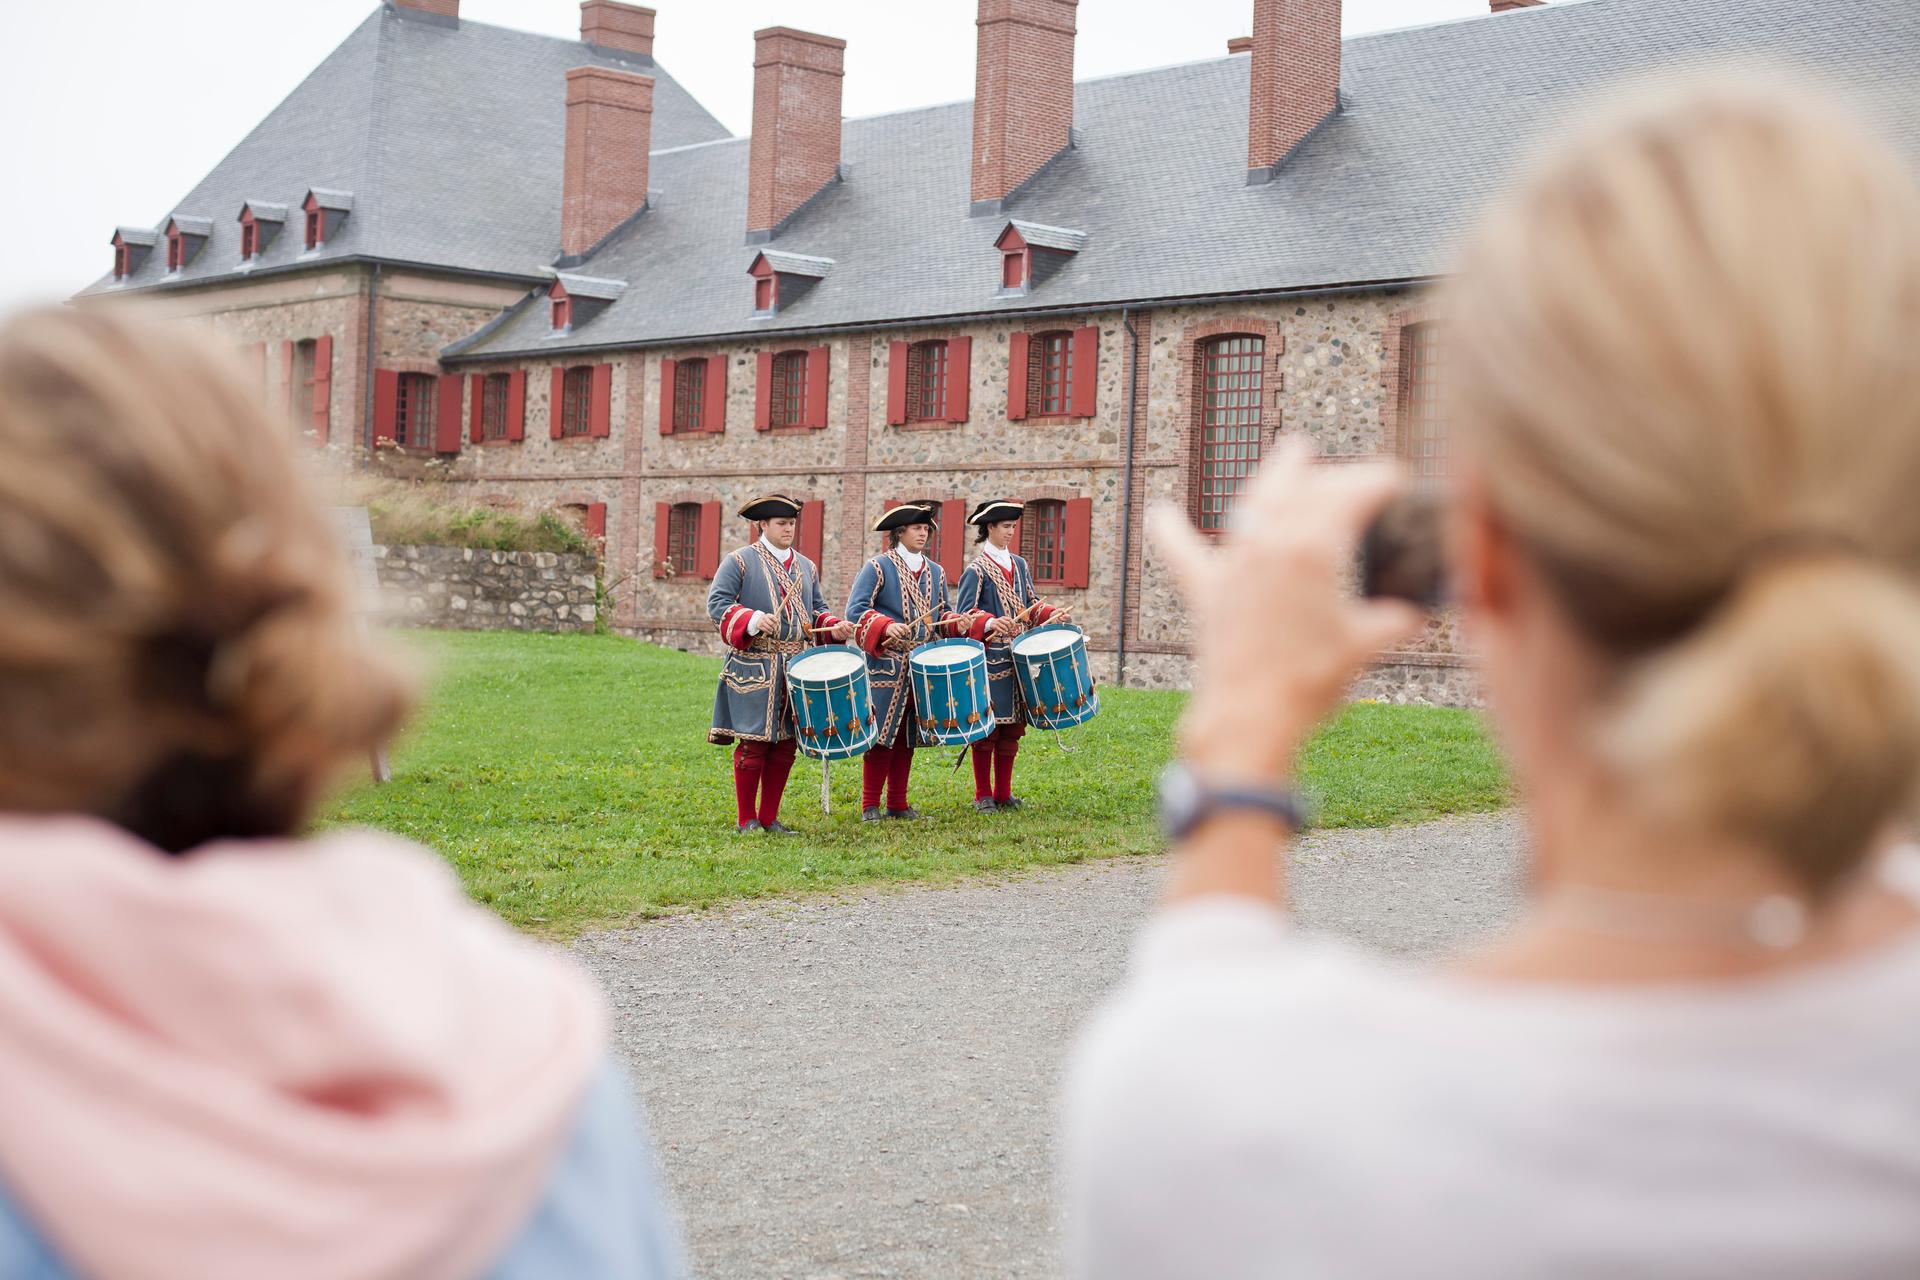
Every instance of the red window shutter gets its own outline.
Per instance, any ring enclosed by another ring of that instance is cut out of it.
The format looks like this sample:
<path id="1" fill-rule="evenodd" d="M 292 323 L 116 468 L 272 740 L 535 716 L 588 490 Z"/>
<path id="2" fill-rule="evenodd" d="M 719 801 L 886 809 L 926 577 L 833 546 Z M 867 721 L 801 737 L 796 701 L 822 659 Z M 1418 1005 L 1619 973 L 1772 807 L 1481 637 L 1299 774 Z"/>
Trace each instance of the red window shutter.
<path id="1" fill-rule="evenodd" d="M 281 343 L 281 370 L 283 405 L 286 413 L 291 415 L 294 403 L 293 372 L 296 343 L 290 339 Z"/>
<path id="2" fill-rule="evenodd" d="M 676 400 L 676 379 L 678 360 L 666 357 L 661 361 L 659 386 L 660 402 L 659 434 L 670 435 L 674 432 L 674 416 Z"/>
<path id="3" fill-rule="evenodd" d="M 563 437 L 563 419 L 565 376 L 566 370 L 561 367 L 554 367 L 551 372 L 551 392 L 549 408 L 550 426 L 550 438 L 557 440 Z"/>
<path id="4" fill-rule="evenodd" d="M 957 586 L 958 578 L 965 568 L 968 546 L 968 527 L 966 523 L 966 502 L 960 498 L 943 502 L 938 515 L 941 539 L 941 562 L 949 586 Z"/>
<path id="5" fill-rule="evenodd" d="M 331 371 L 333 339 L 330 335 L 321 335 L 315 341 L 312 395 L 312 428 L 318 443 L 325 444 L 329 436 Z"/>
<path id="6" fill-rule="evenodd" d="M 663 578 L 668 575 L 669 540 L 669 528 L 671 517 L 671 503 L 656 503 L 653 577 Z"/>
<path id="7" fill-rule="evenodd" d="M 459 374 L 440 376 L 437 381 L 438 402 L 435 413 L 436 450 L 443 454 L 456 454 L 460 452 L 462 441 L 462 379 Z"/>
<path id="8" fill-rule="evenodd" d="M 894 341 L 889 344 L 889 354 L 886 422 L 890 425 L 904 424 L 907 420 L 906 394 L 908 377 L 909 344 L 902 341 Z"/>
<path id="9" fill-rule="evenodd" d="M 703 421 L 700 425 L 702 430 L 713 433 L 722 433 L 725 427 L 727 358 L 721 355 L 707 357 L 707 365 L 703 390 Z"/>
<path id="10" fill-rule="evenodd" d="M 399 376 L 396 370 L 376 369 L 374 376 L 375 392 L 374 415 L 374 440 L 377 445 L 383 442 L 391 445 L 395 438 L 399 391 Z"/>
<path id="11" fill-rule="evenodd" d="M 830 374 L 830 349 L 824 346 L 810 349 L 807 355 L 807 383 L 806 426 L 813 428 L 825 428 L 828 424 L 828 397 Z"/>
<path id="12" fill-rule="evenodd" d="M 526 393 L 526 374 L 524 370 L 515 370 L 509 376 L 506 427 L 506 438 L 511 441 L 521 441 L 524 437 L 524 417 Z"/>
<path id="13" fill-rule="evenodd" d="M 475 374 L 470 377 L 470 413 L 469 436 L 472 443 L 479 444 L 484 440 L 484 390 L 486 375 Z"/>
<path id="14" fill-rule="evenodd" d="M 605 542 L 607 518 L 607 504 L 603 502 L 587 503 L 585 522 L 585 532 L 596 553 L 602 552 Z"/>
<path id="15" fill-rule="evenodd" d="M 821 563 L 823 543 L 823 503 L 817 500 L 803 502 L 800 515 L 797 542 L 800 553 L 812 561 L 818 569 Z"/>
<path id="16" fill-rule="evenodd" d="M 772 374 L 774 355 L 770 352 L 759 352 L 757 360 L 756 403 L 754 425 L 757 430 L 769 430 L 771 425 L 771 402 Z"/>
<path id="17" fill-rule="evenodd" d="M 592 367 L 589 427 L 589 435 L 595 437 L 610 437 L 612 364 L 601 364 Z"/>
<path id="18" fill-rule="evenodd" d="M 697 570 L 701 577 L 712 578 L 717 570 L 720 554 L 721 523 L 723 519 L 722 505 L 718 500 L 702 504 L 697 536 Z"/>
<path id="19" fill-rule="evenodd" d="M 1021 420 L 1028 416 L 1027 389 L 1029 358 L 1029 335 L 1023 331 L 1009 334 L 1008 391 L 1007 417 L 1011 420 Z"/>
<path id="20" fill-rule="evenodd" d="M 1069 411 L 1072 416 L 1090 417 L 1095 415 L 1098 364 L 1099 330 L 1093 327 L 1074 329 L 1071 340 L 1071 355 L 1073 366 Z"/>
<path id="21" fill-rule="evenodd" d="M 1065 502 L 1064 519 L 1064 558 L 1063 585 L 1068 588 L 1086 588 L 1089 582 L 1091 518 L 1092 500 L 1088 498 L 1074 498 Z"/>
<path id="22" fill-rule="evenodd" d="M 948 359 L 944 419 L 953 422 L 966 422 L 970 412 L 971 337 L 962 336 L 950 339 L 948 343 Z"/>

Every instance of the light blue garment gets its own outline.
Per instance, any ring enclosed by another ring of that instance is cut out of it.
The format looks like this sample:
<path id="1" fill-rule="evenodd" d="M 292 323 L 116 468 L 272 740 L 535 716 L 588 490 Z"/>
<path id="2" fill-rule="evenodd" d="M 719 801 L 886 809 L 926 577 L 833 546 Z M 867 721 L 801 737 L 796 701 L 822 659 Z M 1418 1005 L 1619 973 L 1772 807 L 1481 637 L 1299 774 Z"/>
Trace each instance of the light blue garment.
<path id="1" fill-rule="evenodd" d="M 598 1074 L 583 1102 L 573 1137 L 554 1170 L 545 1196 L 524 1229 L 486 1275 L 486 1280 L 673 1280 L 686 1275 L 677 1224 L 662 1191 L 657 1165 L 624 1073 L 612 1062 Z M 61 1264 L 0 1188 L 0 1280 L 73 1280 L 74 1273 Z"/>

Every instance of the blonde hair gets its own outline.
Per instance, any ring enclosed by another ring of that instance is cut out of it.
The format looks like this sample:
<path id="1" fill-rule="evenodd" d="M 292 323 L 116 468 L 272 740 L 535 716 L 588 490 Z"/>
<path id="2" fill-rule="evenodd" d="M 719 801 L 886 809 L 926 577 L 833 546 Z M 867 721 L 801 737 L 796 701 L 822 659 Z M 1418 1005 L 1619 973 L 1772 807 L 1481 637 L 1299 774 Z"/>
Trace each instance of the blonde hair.
<path id="1" fill-rule="evenodd" d="M 1440 304 L 1449 321 L 1451 418 L 1495 510 L 1541 571 L 1570 618 L 1613 659 L 1618 674 L 1592 725 L 1597 754 L 1631 798 L 1662 818 L 1766 846 L 1817 895 L 1839 883 L 1912 800 L 1920 767 L 1920 363 L 1920 195 L 1905 162 L 1840 109 L 1772 75 L 1650 91 L 1541 164 L 1477 230 Z"/>
<path id="2" fill-rule="evenodd" d="M 112 309 L 32 310 L 0 326 L 0 764 L 0 812 L 83 812 L 107 818 L 174 852 L 214 838 L 288 834 L 303 824 L 335 767 L 393 733 L 409 703 L 404 683 L 368 646 L 352 615 L 349 581 L 337 534 L 300 474 L 287 425 L 271 416 L 232 354 L 210 336 Z"/>

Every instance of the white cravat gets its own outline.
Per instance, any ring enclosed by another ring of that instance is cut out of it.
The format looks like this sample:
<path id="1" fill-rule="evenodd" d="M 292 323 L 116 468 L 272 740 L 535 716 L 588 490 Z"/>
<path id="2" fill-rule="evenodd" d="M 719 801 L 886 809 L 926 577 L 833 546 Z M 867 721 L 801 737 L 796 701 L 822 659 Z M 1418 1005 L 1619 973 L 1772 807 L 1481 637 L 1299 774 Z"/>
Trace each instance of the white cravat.
<path id="1" fill-rule="evenodd" d="M 997 546 L 989 540 L 982 544 L 988 555 L 1004 570 L 1011 572 L 1013 567 L 1013 558 L 1011 550 Z"/>
<path id="2" fill-rule="evenodd" d="M 917 575 L 922 570 L 924 563 L 924 557 L 922 553 L 910 551 L 901 546 L 895 550 L 911 572 Z"/>

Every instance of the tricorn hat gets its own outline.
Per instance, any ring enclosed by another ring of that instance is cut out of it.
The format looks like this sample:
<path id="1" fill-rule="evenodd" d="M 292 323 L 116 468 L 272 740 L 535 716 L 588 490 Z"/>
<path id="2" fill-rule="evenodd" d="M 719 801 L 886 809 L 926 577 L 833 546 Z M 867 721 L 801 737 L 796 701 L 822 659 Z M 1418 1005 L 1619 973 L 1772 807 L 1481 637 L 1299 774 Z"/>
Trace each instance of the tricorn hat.
<path id="1" fill-rule="evenodd" d="M 935 516 L 935 504 L 927 502 L 912 502 L 889 508 L 873 525 L 874 532 L 885 532 L 915 524 L 938 525 Z"/>
<path id="2" fill-rule="evenodd" d="M 1010 500 L 984 500 L 979 503 L 969 517 L 968 523 L 982 526 L 998 523 L 1018 520 L 1023 516 L 1024 504 Z"/>
<path id="3" fill-rule="evenodd" d="M 741 507 L 737 513 L 740 517 L 753 521 L 765 521 L 784 518 L 799 518 L 803 504 L 793 498 L 776 494 L 755 498 Z"/>

